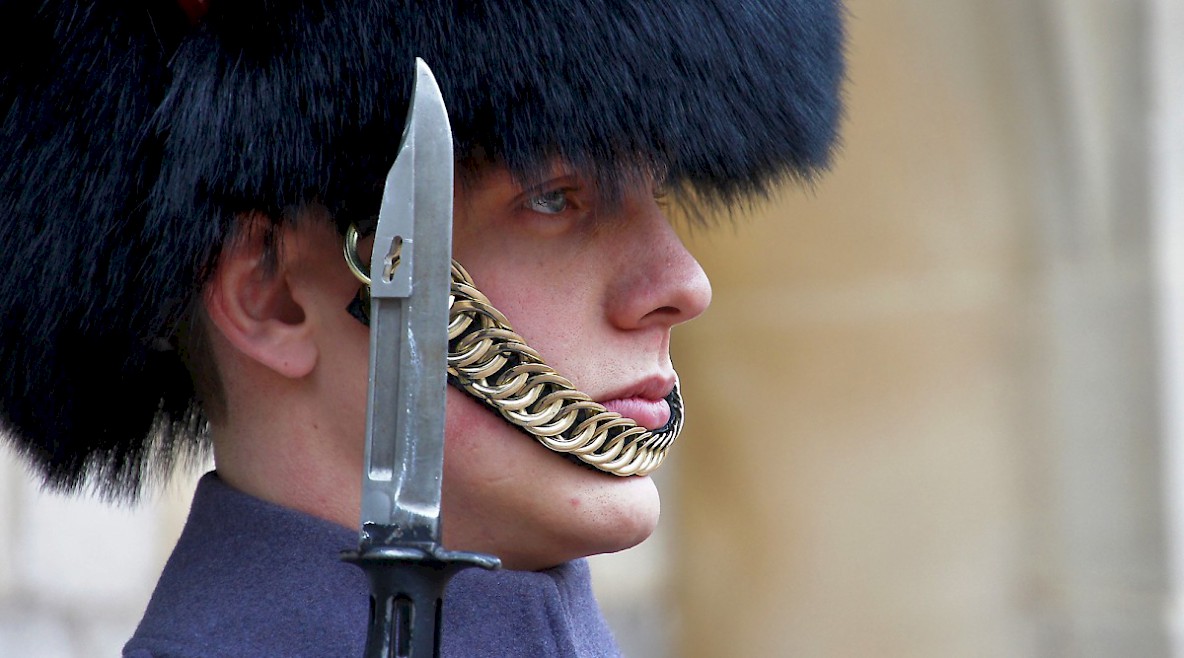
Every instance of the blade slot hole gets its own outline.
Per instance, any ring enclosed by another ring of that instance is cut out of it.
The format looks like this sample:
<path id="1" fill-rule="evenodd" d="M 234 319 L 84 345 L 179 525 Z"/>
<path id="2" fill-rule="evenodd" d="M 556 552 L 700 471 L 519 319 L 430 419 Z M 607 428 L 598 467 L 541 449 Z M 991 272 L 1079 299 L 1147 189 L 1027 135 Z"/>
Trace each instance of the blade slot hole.
<path id="1" fill-rule="evenodd" d="M 400 263 L 403 244 L 403 239 L 401 235 L 396 235 L 392 240 L 390 249 L 384 259 L 383 278 L 385 282 L 389 283 L 393 280 L 395 272 Z"/>

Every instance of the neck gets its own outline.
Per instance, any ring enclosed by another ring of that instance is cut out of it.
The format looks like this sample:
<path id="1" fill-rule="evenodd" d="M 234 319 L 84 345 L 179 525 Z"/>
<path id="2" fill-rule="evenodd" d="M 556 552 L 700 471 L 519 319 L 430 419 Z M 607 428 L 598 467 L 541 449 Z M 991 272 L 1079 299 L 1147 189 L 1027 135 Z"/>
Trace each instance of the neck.
<path id="1" fill-rule="evenodd" d="M 216 467 L 221 478 L 231 487 L 261 499 L 351 528 L 357 525 L 360 506 L 360 455 L 348 454 L 341 446 L 357 446 L 361 441 L 346 442 L 339 440 L 333 427 L 327 427 L 310 414 L 308 405 L 285 405 L 285 414 L 252 414 L 234 422 L 213 425 L 211 429 Z"/>

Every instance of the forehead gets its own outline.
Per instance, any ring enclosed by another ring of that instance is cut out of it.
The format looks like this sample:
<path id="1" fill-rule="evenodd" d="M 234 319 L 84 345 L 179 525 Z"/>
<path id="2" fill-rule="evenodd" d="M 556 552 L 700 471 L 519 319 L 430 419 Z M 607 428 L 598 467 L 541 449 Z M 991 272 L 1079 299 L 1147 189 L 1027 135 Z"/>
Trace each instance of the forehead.
<path id="1" fill-rule="evenodd" d="M 515 170 L 500 162 L 482 161 L 462 161 L 457 168 L 456 189 L 459 197 L 473 197 L 512 191 L 516 194 L 547 191 L 555 186 L 575 189 L 602 202 L 611 204 L 634 194 L 652 194 L 655 189 L 663 186 L 663 176 L 652 167 L 632 166 L 619 166 L 611 169 L 593 166 L 579 166 L 561 158 L 552 158 L 540 166 L 524 170 Z"/>

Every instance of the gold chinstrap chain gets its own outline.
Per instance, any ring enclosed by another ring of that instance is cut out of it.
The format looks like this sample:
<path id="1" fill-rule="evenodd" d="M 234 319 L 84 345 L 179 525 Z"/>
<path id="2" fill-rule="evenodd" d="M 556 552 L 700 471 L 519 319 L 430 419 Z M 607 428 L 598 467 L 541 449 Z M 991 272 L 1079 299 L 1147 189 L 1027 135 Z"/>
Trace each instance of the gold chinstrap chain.
<path id="1" fill-rule="evenodd" d="M 601 471 L 620 476 L 647 475 L 659 467 L 682 427 L 682 402 L 677 384 L 669 397 L 671 420 L 662 431 L 651 431 L 597 403 L 543 361 L 477 287 L 462 266 L 453 259 L 448 332 L 448 376 L 454 384 L 553 451 L 569 454 Z M 355 275 L 368 287 L 369 279 L 358 255 L 356 230 L 351 226 L 345 245 L 346 259 Z"/>
<path id="2" fill-rule="evenodd" d="M 681 405 L 676 400 L 671 409 L 675 421 L 664 432 L 652 432 L 597 403 L 550 367 L 510 326 L 506 319 L 475 286 L 470 276 L 457 262 L 453 261 L 450 306 L 448 370 L 462 389 L 498 412 L 504 419 L 526 431 L 551 450 L 570 454 L 600 470 L 622 476 L 647 474 L 659 467 L 681 428 Z"/>

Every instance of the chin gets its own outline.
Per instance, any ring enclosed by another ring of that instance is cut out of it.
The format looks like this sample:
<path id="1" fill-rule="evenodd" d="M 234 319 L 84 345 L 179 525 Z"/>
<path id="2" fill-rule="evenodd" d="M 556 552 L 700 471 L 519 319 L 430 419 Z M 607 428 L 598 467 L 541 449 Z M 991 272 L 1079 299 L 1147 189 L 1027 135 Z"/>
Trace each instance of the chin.
<path id="1" fill-rule="evenodd" d="M 659 494 L 650 477 L 611 475 L 571 461 L 564 455 L 551 451 L 462 394 L 449 390 L 450 429 L 446 441 L 444 504 L 445 545 L 453 549 L 490 553 L 502 558 L 505 569 L 539 570 L 591 555 L 621 551 L 644 541 L 655 529 L 660 511 Z"/>
<path id="2" fill-rule="evenodd" d="M 563 527 L 567 531 L 573 557 L 582 557 L 603 553 L 612 553 L 633 547 L 646 539 L 654 532 L 660 516 L 660 498 L 656 487 L 650 478 L 636 476 L 622 477 L 582 468 L 591 478 L 578 489 L 579 495 L 570 497 L 572 517 Z"/>
<path id="3" fill-rule="evenodd" d="M 478 543 L 460 547 L 494 554 L 501 558 L 505 569 L 535 571 L 553 567 L 565 562 L 598 554 L 618 552 L 639 544 L 654 532 L 660 513 L 660 498 L 651 478 L 632 476 L 623 478 L 572 464 L 558 455 L 549 453 L 549 482 L 531 481 L 531 504 L 519 507 L 513 520 L 494 528 L 482 523 L 487 532 L 478 538 Z"/>

